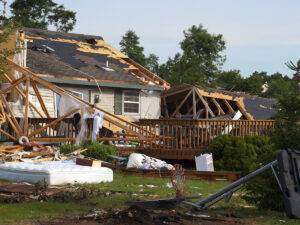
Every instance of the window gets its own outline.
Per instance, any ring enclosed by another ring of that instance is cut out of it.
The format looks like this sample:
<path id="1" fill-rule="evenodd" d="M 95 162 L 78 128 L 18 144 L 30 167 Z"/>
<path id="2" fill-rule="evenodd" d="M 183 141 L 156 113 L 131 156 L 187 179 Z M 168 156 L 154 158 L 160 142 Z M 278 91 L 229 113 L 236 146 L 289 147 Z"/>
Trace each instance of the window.
<path id="1" fill-rule="evenodd" d="M 140 105 L 139 96 L 139 92 L 135 91 L 124 91 L 123 94 L 123 112 L 126 113 L 138 114 L 139 112 Z"/>
<path id="2" fill-rule="evenodd" d="M 68 91 L 77 97 L 80 97 L 78 98 L 83 99 L 83 93 L 77 92 L 78 91 L 69 90 Z"/>

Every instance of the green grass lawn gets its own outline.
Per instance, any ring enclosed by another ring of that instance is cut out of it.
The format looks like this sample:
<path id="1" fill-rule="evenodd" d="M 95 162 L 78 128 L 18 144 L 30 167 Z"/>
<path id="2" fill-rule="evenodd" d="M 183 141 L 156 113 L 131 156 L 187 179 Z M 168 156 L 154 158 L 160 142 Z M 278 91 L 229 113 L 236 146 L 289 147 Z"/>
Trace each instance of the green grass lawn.
<path id="1" fill-rule="evenodd" d="M 60 217 L 75 214 L 80 214 L 94 208 L 121 208 L 126 207 L 126 202 L 130 200 L 145 199 L 154 199 L 174 196 L 174 190 L 166 185 L 171 181 L 167 178 L 156 178 L 127 175 L 120 173 L 116 173 L 112 183 L 107 183 L 88 185 L 82 185 L 89 189 L 99 190 L 104 193 L 102 196 L 89 199 L 83 201 L 67 202 L 34 202 L 10 204 L 0 204 L 0 224 L 19 224 L 21 222 Z M 272 225 L 279 224 L 287 224 L 289 225 L 300 224 L 300 221 L 292 220 L 285 217 L 283 213 L 262 211 L 258 210 L 254 207 L 248 206 L 239 196 L 239 192 L 233 196 L 230 203 L 219 202 L 209 212 L 227 215 L 231 215 L 251 221 L 254 224 Z M 211 182 L 195 180 L 186 180 L 186 195 L 199 195 L 199 197 L 204 197 L 212 193 L 226 185 L 226 182 Z"/>

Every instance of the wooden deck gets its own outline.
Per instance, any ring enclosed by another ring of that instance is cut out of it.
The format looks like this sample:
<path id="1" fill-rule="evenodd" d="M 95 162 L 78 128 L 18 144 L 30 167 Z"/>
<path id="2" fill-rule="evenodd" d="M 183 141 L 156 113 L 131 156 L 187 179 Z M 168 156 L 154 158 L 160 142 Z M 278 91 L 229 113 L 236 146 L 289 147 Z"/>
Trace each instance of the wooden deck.
<path id="1" fill-rule="evenodd" d="M 141 141 L 139 151 L 152 156 L 166 159 L 188 160 L 193 159 L 195 155 L 199 155 L 203 149 L 208 146 L 215 137 L 224 134 L 229 134 L 235 136 L 239 136 L 243 137 L 248 135 L 253 136 L 266 134 L 267 130 L 273 128 L 276 122 L 272 120 L 240 120 L 236 121 L 230 120 L 189 120 L 167 119 L 162 119 L 160 120 L 140 120 L 139 125 L 145 129 L 157 134 L 160 138 L 155 142 Z"/>
<path id="2" fill-rule="evenodd" d="M 101 129 L 98 136 L 98 141 L 115 142 L 123 143 L 126 138 L 126 144 L 132 141 L 137 142 L 139 146 L 131 149 L 127 147 L 120 148 L 120 154 L 124 156 L 134 152 L 139 152 L 144 153 L 150 156 L 157 157 L 163 159 L 188 160 L 194 159 L 194 156 L 198 155 L 202 152 L 204 148 L 208 146 L 215 137 L 224 134 L 228 134 L 243 137 L 247 135 L 262 135 L 275 126 L 275 121 L 271 120 L 240 120 L 236 121 L 230 120 L 189 120 L 167 119 L 160 120 L 140 120 L 137 124 L 142 132 L 140 135 L 127 134 L 125 139 L 105 128 Z M 71 118 L 66 118 L 54 126 L 49 126 L 41 133 L 34 135 L 30 140 L 45 142 L 74 142 L 76 137 L 76 132 L 73 126 Z M 56 118 L 29 118 L 29 133 L 39 129 L 47 124 L 51 124 Z M 92 131 L 92 121 L 88 121 L 89 133 Z M 1 141 L 9 141 L 5 135 L 1 135 Z M 12 129 L 8 126 L 5 130 L 13 133 Z"/>

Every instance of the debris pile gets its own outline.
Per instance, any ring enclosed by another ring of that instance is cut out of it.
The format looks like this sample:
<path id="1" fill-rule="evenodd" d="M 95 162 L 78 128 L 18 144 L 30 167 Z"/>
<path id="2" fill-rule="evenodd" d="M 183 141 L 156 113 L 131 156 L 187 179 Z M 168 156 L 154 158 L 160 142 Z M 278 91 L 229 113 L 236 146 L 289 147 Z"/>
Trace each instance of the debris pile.
<path id="1" fill-rule="evenodd" d="M 142 208 L 138 207 L 131 207 L 124 210 L 114 209 L 110 210 L 96 209 L 85 215 L 81 216 L 77 218 L 71 217 L 70 218 L 58 219 L 46 222 L 43 222 L 43 224 L 48 225 L 67 225 L 76 224 L 83 225 L 81 224 L 90 225 L 98 224 L 109 225 L 150 225 L 154 224 L 159 225 L 167 224 L 171 225 L 175 224 L 188 225 L 212 225 L 216 224 L 223 225 L 240 225 L 247 224 L 247 222 L 234 218 L 230 217 L 226 217 L 219 215 L 215 215 L 211 216 L 206 214 L 200 213 L 196 213 L 194 214 L 177 211 L 146 210 Z"/>
<path id="2" fill-rule="evenodd" d="M 94 197 L 105 196 L 114 194 L 116 193 L 109 193 L 101 191 L 97 189 L 92 189 L 77 185 L 52 186 L 50 186 L 45 182 L 39 182 L 35 184 L 31 184 L 23 182 L 24 183 L 11 183 L 0 185 L 0 203 L 14 203 L 36 201 L 47 201 L 54 200 L 59 202 L 74 201 L 79 201 Z"/>
<path id="3" fill-rule="evenodd" d="M 29 159 L 33 161 L 45 161 L 53 159 L 55 155 L 55 150 L 53 147 L 49 146 L 45 146 L 35 143 L 31 143 L 27 145 L 4 145 L 0 146 L 0 159 L 3 163 L 3 161 L 9 162 L 16 161 L 25 161 Z"/>

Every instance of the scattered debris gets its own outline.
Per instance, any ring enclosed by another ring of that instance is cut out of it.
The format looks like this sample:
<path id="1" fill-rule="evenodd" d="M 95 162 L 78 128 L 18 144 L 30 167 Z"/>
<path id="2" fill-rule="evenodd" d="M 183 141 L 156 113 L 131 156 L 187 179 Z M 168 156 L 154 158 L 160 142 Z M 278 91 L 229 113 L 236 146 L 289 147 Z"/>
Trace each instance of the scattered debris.
<path id="1" fill-rule="evenodd" d="M 175 168 L 170 164 L 169 164 L 164 161 L 154 158 L 148 156 L 143 154 L 136 153 L 132 153 L 131 155 L 130 153 L 129 159 L 127 164 L 127 168 L 131 168 L 144 169 L 149 170 L 147 169 L 166 170 L 172 170 Z"/>
<path id="2" fill-rule="evenodd" d="M 57 219 L 49 221 L 43 221 L 43 225 L 71 225 L 75 224 L 82 225 L 93 225 L 97 224 L 110 225 L 162 225 L 166 224 L 173 225 L 177 224 L 186 225 L 216 225 L 214 224 L 223 225 L 244 225 L 248 224 L 248 223 L 239 219 L 230 217 L 225 217 L 218 215 L 212 215 L 214 216 L 193 213 L 195 214 L 184 213 L 174 210 L 167 211 L 153 210 L 146 210 L 142 208 L 138 207 L 132 207 L 122 210 L 118 209 L 106 210 L 100 210 L 96 209 L 92 210 L 88 214 L 77 217 L 72 217 L 61 219 Z"/>

